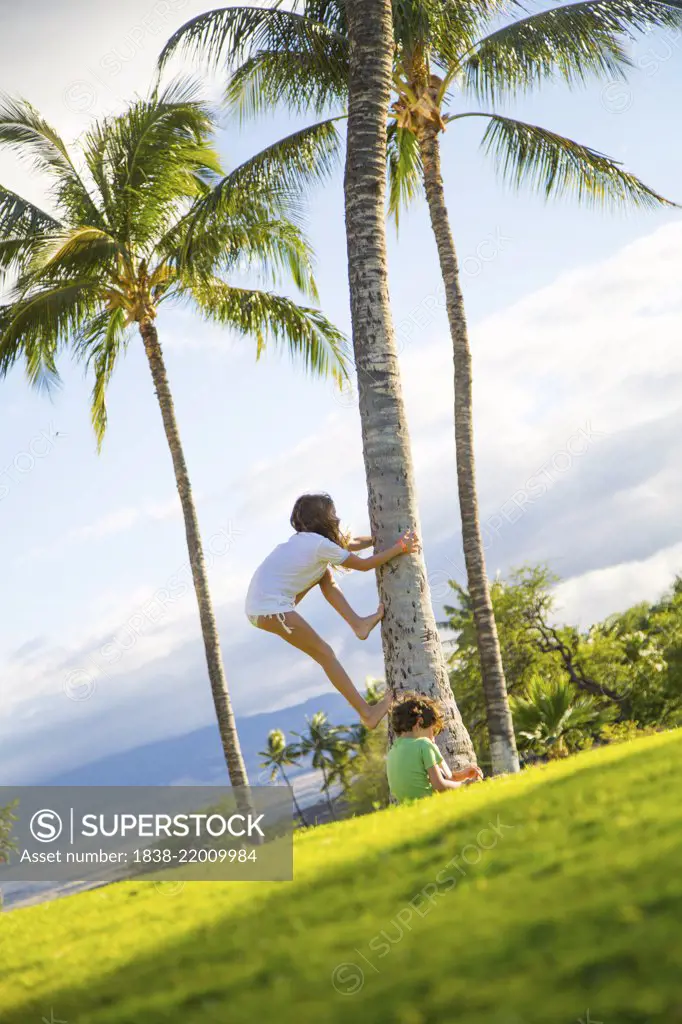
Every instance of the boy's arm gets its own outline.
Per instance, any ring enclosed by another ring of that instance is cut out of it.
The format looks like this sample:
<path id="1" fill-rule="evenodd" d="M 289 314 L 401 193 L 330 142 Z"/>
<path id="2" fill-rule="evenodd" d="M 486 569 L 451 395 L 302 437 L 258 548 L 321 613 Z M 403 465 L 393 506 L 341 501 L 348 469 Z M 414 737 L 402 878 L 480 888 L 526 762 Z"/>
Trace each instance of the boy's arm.
<path id="1" fill-rule="evenodd" d="M 463 785 L 484 778 L 481 770 L 476 766 L 471 765 L 452 773 L 444 760 L 428 769 L 428 776 L 434 791 L 441 792 L 448 789 L 456 789 Z"/>
<path id="2" fill-rule="evenodd" d="M 480 768 L 474 765 L 469 765 L 464 768 L 451 773 L 451 779 L 462 782 L 467 781 L 483 780 L 483 774 Z"/>
<path id="3" fill-rule="evenodd" d="M 435 792 L 442 792 L 448 790 L 460 788 L 464 783 L 455 781 L 444 777 L 440 765 L 434 765 L 428 769 L 428 774 L 429 780 Z"/>
<path id="4" fill-rule="evenodd" d="M 439 762 L 439 766 L 443 775 L 448 779 L 459 782 L 483 778 L 483 773 L 477 766 L 469 765 L 462 769 L 456 771 L 452 771 L 444 759 Z"/>

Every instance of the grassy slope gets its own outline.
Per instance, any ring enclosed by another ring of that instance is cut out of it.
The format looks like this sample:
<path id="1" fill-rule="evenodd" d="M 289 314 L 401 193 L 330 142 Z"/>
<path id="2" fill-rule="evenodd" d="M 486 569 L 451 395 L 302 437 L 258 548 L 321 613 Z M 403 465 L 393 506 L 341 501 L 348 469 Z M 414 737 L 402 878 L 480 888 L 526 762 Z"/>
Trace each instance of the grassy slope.
<path id="1" fill-rule="evenodd" d="M 188 884 L 180 894 L 166 896 L 152 885 L 124 884 L 0 916 L 0 1016 L 4 1024 L 54 1018 L 74 1024 L 197 1022 L 204 1024 L 255 1024 L 275 1016 L 280 1024 L 351 1021 L 372 1024 L 442 1024 L 456 1019 L 461 1024 L 573 1024 L 590 1010 L 591 1019 L 609 1024 L 682 1023 L 682 873 L 682 734 L 678 732 L 585 754 L 577 758 L 403 808 L 317 829 L 298 840 L 294 884 Z"/>

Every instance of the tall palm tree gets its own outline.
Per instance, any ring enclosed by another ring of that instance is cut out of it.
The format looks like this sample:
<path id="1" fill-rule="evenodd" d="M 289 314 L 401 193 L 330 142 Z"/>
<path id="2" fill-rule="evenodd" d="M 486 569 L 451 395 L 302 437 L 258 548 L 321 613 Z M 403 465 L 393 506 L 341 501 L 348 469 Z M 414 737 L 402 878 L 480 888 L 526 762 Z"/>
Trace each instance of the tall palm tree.
<path id="1" fill-rule="evenodd" d="M 296 744 L 287 744 L 285 735 L 281 729 L 272 729 L 268 735 L 267 749 L 259 752 L 259 756 L 263 759 L 261 763 L 262 767 L 270 769 L 270 780 L 273 781 L 279 773 L 289 789 L 295 809 L 301 823 L 305 828 L 307 824 L 305 817 L 296 797 L 294 788 L 285 770 L 286 767 L 298 766 L 302 755 L 300 746 Z"/>
<path id="2" fill-rule="evenodd" d="M 363 4 L 361 16 L 354 5 L 347 5 L 351 26 L 357 32 L 355 78 L 352 67 L 346 172 L 346 214 L 354 353 L 358 379 L 359 403 L 372 534 L 380 546 L 386 546 L 407 527 L 419 527 L 411 455 L 389 299 L 384 209 L 385 205 L 386 127 L 391 86 L 392 42 L 390 1 Z M 469 763 L 476 757 L 452 694 L 432 606 L 423 558 L 414 554 L 378 571 L 380 595 L 385 607 L 382 636 L 388 686 L 394 691 L 414 688 L 439 699 L 444 706 L 446 727 L 438 740 L 451 766 Z M 205 16 L 168 42 L 162 61 L 180 45 L 209 49 L 209 56 L 239 49 L 243 29 L 232 20 L 232 8 Z M 315 32 L 311 44 L 318 66 L 324 66 L 330 55 L 316 51 Z M 340 79 L 341 94 L 345 96 L 348 81 L 344 72 Z M 241 8 L 246 23 L 258 11 Z M 278 12 L 261 12 L 278 18 Z"/>
<path id="3" fill-rule="evenodd" d="M 231 784 L 240 787 L 248 783 L 226 682 L 195 507 L 156 323 L 160 306 L 172 300 L 189 303 L 208 320 L 256 340 L 259 355 L 268 340 L 288 347 L 290 354 L 316 374 L 342 374 L 342 336 L 318 311 L 271 292 L 243 288 L 226 280 L 240 262 L 246 261 L 275 277 L 285 270 L 304 293 L 315 294 L 309 245 L 289 209 L 295 208 L 295 179 L 308 172 L 318 174 L 330 149 L 325 131 L 300 134 L 275 151 L 267 149 L 225 177 L 213 146 L 216 121 L 191 82 L 177 82 L 143 100 L 138 100 L 121 116 L 104 119 L 85 134 L 79 156 L 73 155 L 58 134 L 26 101 L 0 100 L 0 148 L 15 150 L 48 176 L 55 213 L 49 213 L 5 188 L 0 188 L 0 273 L 15 278 L 6 302 L 0 306 L 0 375 L 22 358 L 32 383 L 48 383 L 57 377 L 56 356 L 67 347 L 93 372 L 92 419 L 99 446 L 107 424 L 106 391 L 118 360 L 138 331 L 146 355 L 170 451 L 182 509 L 211 688 Z M 287 147 L 294 160 L 281 167 Z"/>
<path id="4" fill-rule="evenodd" d="M 502 13 L 519 8 L 512 0 L 395 0 L 392 82 L 395 97 L 388 130 L 389 209 L 397 220 L 401 205 L 424 189 L 438 250 L 452 340 L 455 386 L 455 441 L 462 534 L 468 588 L 473 604 L 494 772 L 517 771 L 519 765 L 486 569 L 477 500 L 473 431 L 472 361 L 457 258 L 446 205 L 440 163 L 440 138 L 445 129 L 466 118 L 477 117 L 486 122 L 483 144 L 512 185 L 529 184 L 549 198 L 570 193 L 587 202 L 627 201 L 643 207 L 655 206 L 666 201 L 603 154 L 554 132 L 489 110 L 449 109 L 456 99 L 461 109 L 473 97 L 495 104 L 557 77 L 573 87 L 593 77 L 611 79 L 623 73 L 629 63 L 624 44 L 628 38 L 659 26 L 678 26 L 682 21 L 682 0 L 593 0 L 563 5 L 496 26 Z M 249 116 L 282 103 L 297 111 L 312 109 L 319 113 L 347 98 L 350 69 L 349 5 L 347 0 L 296 0 L 291 11 L 238 7 L 208 12 L 187 23 L 168 41 L 164 58 L 181 48 L 191 53 L 204 53 L 216 64 L 226 55 L 239 65 L 228 86 L 228 101 Z M 359 385 L 364 370 L 358 363 Z"/>
<path id="5" fill-rule="evenodd" d="M 393 39 L 390 0 L 348 0 L 346 8 L 350 46 L 347 149 L 344 187 L 352 328 L 372 532 L 384 545 L 395 531 L 417 523 L 418 513 L 411 454 L 389 298 L 385 214 L 387 141 L 386 128 L 391 86 Z M 445 726 L 440 741 L 451 764 L 475 760 L 474 750 L 451 691 L 422 558 L 403 559 L 380 574 L 380 586 L 387 613 L 381 627 L 389 688 L 394 689 L 414 688 L 438 698 L 445 712 Z"/>

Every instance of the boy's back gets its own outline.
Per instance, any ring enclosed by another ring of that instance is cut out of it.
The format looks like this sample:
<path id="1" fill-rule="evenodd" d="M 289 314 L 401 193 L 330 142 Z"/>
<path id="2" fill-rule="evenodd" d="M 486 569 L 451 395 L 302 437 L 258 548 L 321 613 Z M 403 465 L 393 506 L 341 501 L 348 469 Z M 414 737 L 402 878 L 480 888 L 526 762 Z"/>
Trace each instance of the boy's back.
<path id="1" fill-rule="evenodd" d="M 386 764 L 389 787 L 392 794 L 399 802 L 431 795 L 434 791 L 428 776 L 429 769 L 443 761 L 443 757 L 435 743 L 427 737 L 398 736 L 388 753 Z"/>

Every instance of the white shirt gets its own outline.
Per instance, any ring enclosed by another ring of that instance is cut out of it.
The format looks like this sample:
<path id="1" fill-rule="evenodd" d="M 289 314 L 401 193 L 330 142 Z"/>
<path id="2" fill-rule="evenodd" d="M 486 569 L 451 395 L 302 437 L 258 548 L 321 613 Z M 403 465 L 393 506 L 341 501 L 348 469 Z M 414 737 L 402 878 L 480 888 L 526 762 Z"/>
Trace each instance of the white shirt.
<path id="1" fill-rule="evenodd" d="M 248 590 L 245 605 L 246 615 L 251 616 L 277 614 L 295 609 L 296 596 L 321 580 L 329 565 L 341 565 L 351 554 L 348 550 L 318 534 L 309 532 L 302 532 L 293 534 L 288 541 L 277 546 L 258 568 L 253 577 Z"/>

